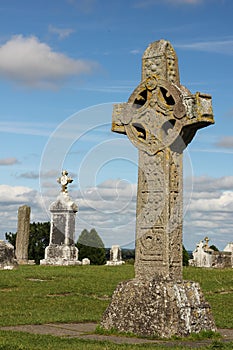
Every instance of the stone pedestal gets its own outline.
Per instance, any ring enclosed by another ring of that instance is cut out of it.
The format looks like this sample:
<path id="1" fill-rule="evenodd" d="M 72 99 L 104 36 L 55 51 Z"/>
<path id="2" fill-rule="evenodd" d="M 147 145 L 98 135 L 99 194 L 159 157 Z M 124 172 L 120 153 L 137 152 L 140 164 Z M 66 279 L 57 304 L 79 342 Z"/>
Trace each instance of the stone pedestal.
<path id="1" fill-rule="evenodd" d="M 75 218 L 78 208 L 74 201 L 69 197 L 68 193 L 64 192 L 61 192 L 56 201 L 50 205 L 51 218 L 50 239 L 49 246 L 45 250 L 45 259 L 41 260 L 40 263 L 42 265 L 80 265 L 81 263 L 78 259 L 78 248 L 74 245 L 75 225 Z"/>
<path id="2" fill-rule="evenodd" d="M 164 338 L 169 338 L 174 335 L 182 337 L 189 335 L 191 333 L 197 333 L 203 330 L 216 330 L 209 304 L 204 299 L 198 283 L 187 281 L 177 282 L 165 280 L 161 278 L 152 280 L 135 279 L 120 283 L 114 292 L 111 303 L 104 313 L 101 326 L 108 330 L 112 328 L 116 329 L 120 332 L 131 332 L 140 336 L 156 336 Z"/>

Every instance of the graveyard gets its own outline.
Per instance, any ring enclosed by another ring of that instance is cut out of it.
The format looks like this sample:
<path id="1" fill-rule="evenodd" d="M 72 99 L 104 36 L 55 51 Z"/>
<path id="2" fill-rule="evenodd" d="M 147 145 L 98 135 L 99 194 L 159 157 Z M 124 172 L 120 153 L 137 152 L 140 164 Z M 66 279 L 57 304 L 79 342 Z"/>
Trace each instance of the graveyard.
<path id="1" fill-rule="evenodd" d="M 199 269 L 194 266 L 183 268 L 182 262 L 183 214 L 183 152 L 194 137 L 198 130 L 214 124 L 211 95 L 198 92 L 193 94 L 185 87 L 180 84 L 178 62 L 175 50 L 168 41 L 159 40 L 149 45 L 142 56 L 142 80 L 126 102 L 114 105 L 112 117 L 112 131 L 126 135 L 139 152 L 135 244 L 135 265 L 125 264 L 122 259 L 120 246 L 115 244 L 110 251 L 110 259 L 105 266 L 93 266 L 88 257 L 79 260 L 78 249 L 75 245 L 75 216 L 79 209 L 68 190 L 68 185 L 73 182 L 67 170 L 62 170 L 61 176 L 57 180 L 61 187 L 56 200 L 50 206 L 51 219 L 49 244 L 45 249 L 44 259 L 40 260 L 40 266 L 33 266 L 33 262 L 28 259 L 28 250 L 30 219 L 30 207 L 24 206 L 19 208 L 18 217 L 18 231 L 16 239 L 16 267 L 11 247 L 3 243 L 1 257 L 9 249 L 5 265 L 0 273 L 1 312 L 0 349 L 43 349 L 43 342 L 47 342 L 47 349 L 61 348 L 98 349 L 103 345 L 106 349 L 122 348 L 133 349 L 137 346 L 141 348 L 185 347 L 214 348 L 219 346 L 227 349 L 233 346 L 232 291 L 232 269 L 230 252 L 228 265 L 222 265 L 220 269 Z M 203 249 L 213 255 L 207 239 Z"/>
<path id="2" fill-rule="evenodd" d="M 9 271 L 0 270 L 0 296 L 1 300 L 0 349 L 28 350 L 35 349 L 39 350 L 46 349 L 103 349 L 146 349 L 151 348 L 165 349 L 169 345 L 174 349 L 191 348 L 197 344 L 200 349 L 213 349 L 217 348 L 232 349 L 233 341 L 229 335 L 220 337 L 207 332 L 206 334 L 194 335 L 184 339 L 174 339 L 164 340 L 127 337 L 123 334 L 100 331 L 100 322 L 104 311 L 110 302 L 112 294 L 119 282 L 130 279 L 134 277 L 134 270 L 132 265 L 124 264 L 124 265 L 111 267 L 107 266 L 56 266 L 22 265 L 17 269 Z M 232 269 L 203 269 L 192 267 L 188 267 L 183 270 L 184 279 L 199 282 L 207 300 L 211 305 L 216 324 L 217 330 L 233 328 L 232 311 Z M 35 333 L 28 329 L 28 325 L 47 325 L 48 330 L 48 324 L 55 324 L 60 331 L 57 335 L 45 334 L 40 330 Z M 64 324 L 68 328 L 75 324 L 83 324 L 84 330 L 80 333 L 69 337 L 62 328 Z M 85 324 L 87 333 L 91 333 L 90 338 L 83 336 L 85 332 Z M 27 325 L 27 330 L 19 329 L 20 325 Z M 91 330 L 87 328 L 89 324 L 93 325 Z"/>

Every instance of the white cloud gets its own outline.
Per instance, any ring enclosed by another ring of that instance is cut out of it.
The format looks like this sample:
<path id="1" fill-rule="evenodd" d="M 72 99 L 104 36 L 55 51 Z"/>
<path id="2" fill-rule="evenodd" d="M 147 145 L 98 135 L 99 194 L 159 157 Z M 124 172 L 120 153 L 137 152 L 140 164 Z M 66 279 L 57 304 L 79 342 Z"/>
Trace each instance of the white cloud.
<path id="1" fill-rule="evenodd" d="M 93 11 L 96 4 L 96 0 L 67 0 L 68 3 L 74 6 L 74 8 L 78 10 L 80 12 L 85 13 L 83 14 L 88 14 Z"/>
<path id="2" fill-rule="evenodd" d="M 227 176 L 219 178 L 206 177 L 202 176 L 193 179 L 193 192 L 191 202 L 184 218 L 184 241 L 187 246 L 194 249 L 199 240 L 208 235 L 211 240 L 211 244 L 214 244 L 222 250 L 228 242 L 232 241 L 233 232 L 232 227 L 233 221 L 232 217 L 233 207 L 233 176 Z"/>
<path id="3" fill-rule="evenodd" d="M 31 222 L 36 221 L 40 222 L 47 221 L 48 219 L 45 214 L 47 214 L 42 210 L 41 199 L 40 194 L 35 190 L 31 188 L 23 186 L 0 185 L 0 239 L 5 239 L 5 232 L 17 232 L 17 216 L 18 208 L 23 205 L 27 205 L 31 207 Z"/>
<path id="4" fill-rule="evenodd" d="M 186 4 L 197 5 L 195 4 L 203 3 L 203 0 L 167 0 L 167 2 L 177 5 L 180 4 Z"/>
<path id="5" fill-rule="evenodd" d="M 0 121 L 0 132 L 15 134 L 33 135 L 36 136 L 47 136 L 51 135 L 52 132 L 56 126 L 56 124 L 48 123 L 46 123 L 22 122 L 13 121 L 15 122 L 4 121 Z"/>
<path id="6" fill-rule="evenodd" d="M 204 0 L 164 0 L 164 4 L 165 3 L 176 5 L 195 5 L 200 4 L 204 2 Z M 146 8 L 157 4 L 161 4 L 161 1 L 159 0 L 145 0 L 143 1 L 139 0 L 135 5 L 136 8 Z"/>
<path id="7" fill-rule="evenodd" d="M 223 148 L 231 148 L 232 150 L 233 146 L 233 136 L 225 136 L 221 137 L 219 141 L 216 144 L 216 146 Z"/>
<path id="8" fill-rule="evenodd" d="M 126 245 L 130 242 L 134 241 L 135 237 L 136 198 L 136 184 L 132 184 L 124 180 L 118 179 L 109 179 L 97 186 L 86 188 L 83 190 L 75 190 L 75 187 L 70 186 L 69 193 L 78 205 L 79 209 L 77 216 L 77 224 L 76 226 L 77 238 L 84 228 L 90 229 L 94 227 L 100 235 L 106 246 L 110 248 L 112 244 Z M 44 208 L 47 208 L 47 214 L 49 215 L 48 207 L 56 198 L 60 189 L 55 182 L 51 183 L 43 184 L 43 194 Z"/>
<path id="9" fill-rule="evenodd" d="M 233 39 L 232 38 L 228 39 L 207 41 L 201 41 L 192 43 L 184 44 L 176 44 L 175 47 L 182 49 L 194 50 L 198 51 L 211 52 L 223 54 L 233 55 Z"/>
<path id="10" fill-rule="evenodd" d="M 212 194 L 216 192 L 216 191 L 220 191 L 232 190 L 233 188 L 233 176 L 226 176 L 218 178 L 213 178 L 206 176 L 201 176 L 193 179 L 194 188 L 197 193 L 204 192 L 211 192 Z"/>
<path id="11" fill-rule="evenodd" d="M 70 187 L 69 193 L 78 205 L 79 209 L 77 216 L 76 231 L 77 239 L 79 235 L 84 228 L 90 229 L 95 227 L 104 242 L 106 247 L 111 247 L 112 244 L 129 245 L 132 241 L 132 247 L 135 239 L 136 199 L 137 186 L 126 181 L 117 179 L 109 179 L 98 186 L 87 188 L 83 191 L 78 191 Z M 232 216 L 233 208 L 233 176 L 219 178 L 203 177 L 194 178 L 193 181 L 194 186 L 192 199 L 184 218 L 184 244 L 187 249 L 194 249 L 197 243 L 207 235 L 211 240 L 211 244 L 215 244 L 218 248 L 223 249 L 228 242 L 232 241 L 233 231 L 232 227 L 233 220 Z M 49 206 L 56 198 L 60 190 L 58 184 L 54 183 L 43 192 L 43 197 L 36 191 L 28 187 L 0 185 L 0 233 L 4 233 L 7 231 L 15 232 L 17 224 L 17 210 L 20 205 L 26 204 L 31 207 L 31 221 L 46 221 L 50 220 Z"/>
<path id="12" fill-rule="evenodd" d="M 19 163 L 19 162 L 16 158 L 12 157 L 8 157 L 10 158 L 6 158 L 0 159 L 0 166 L 6 166 L 13 165 Z"/>
<path id="13" fill-rule="evenodd" d="M 71 76 L 77 76 L 81 74 L 87 74 L 92 72 L 93 68 L 97 66 L 94 62 L 90 62 L 83 60 L 73 59 L 61 53 L 53 51 L 47 44 L 40 42 L 38 38 L 33 36 L 29 37 L 24 37 L 21 35 L 14 36 L 3 45 L 0 48 L 0 76 L 27 86 L 45 88 L 54 87 L 65 79 Z"/>
<path id="14" fill-rule="evenodd" d="M 52 178 L 56 180 L 56 178 L 60 175 L 59 172 L 59 171 L 52 169 L 44 172 L 42 170 L 39 174 L 39 172 L 31 171 L 25 172 L 18 175 L 17 174 L 17 178 L 35 179 L 41 178 L 40 179 L 44 178 L 47 179 Z M 69 176 L 73 177 L 73 174 L 69 174 Z"/>
<path id="15" fill-rule="evenodd" d="M 0 205 L 5 204 L 3 205 L 22 204 L 26 204 L 32 201 L 34 202 L 36 191 L 30 188 L 22 186 L 18 186 L 0 185 Z"/>
<path id="16" fill-rule="evenodd" d="M 55 34 L 57 34 L 59 38 L 60 39 L 64 39 L 70 36 L 74 31 L 73 29 L 69 28 L 59 28 L 52 25 L 49 25 L 49 32 Z"/>
<path id="17" fill-rule="evenodd" d="M 141 51 L 137 49 L 134 49 L 129 52 L 134 55 L 141 54 Z"/>

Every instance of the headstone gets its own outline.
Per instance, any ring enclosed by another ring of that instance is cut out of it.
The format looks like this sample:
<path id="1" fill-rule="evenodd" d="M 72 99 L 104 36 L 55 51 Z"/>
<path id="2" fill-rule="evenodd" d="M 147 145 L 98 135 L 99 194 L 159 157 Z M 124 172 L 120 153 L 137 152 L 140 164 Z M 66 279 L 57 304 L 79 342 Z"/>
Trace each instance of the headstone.
<path id="1" fill-rule="evenodd" d="M 110 252 L 110 259 L 111 260 L 107 261 L 106 265 L 110 266 L 114 266 L 121 265 L 125 263 L 122 259 L 121 249 L 119 245 L 112 245 Z"/>
<path id="2" fill-rule="evenodd" d="M 195 249 L 192 253 L 194 258 L 189 260 L 189 265 L 197 267 L 212 268 L 223 268 L 232 267 L 232 252 L 228 250 L 230 248 L 230 244 L 222 251 L 216 251 L 210 248 L 209 245 L 209 238 L 205 237 L 203 241 L 201 241 L 197 244 Z"/>
<path id="3" fill-rule="evenodd" d="M 12 269 L 18 266 L 17 261 L 15 258 L 14 246 L 9 243 L 2 240 L 0 240 L 0 269 Z"/>
<path id="4" fill-rule="evenodd" d="M 30 225 L 30 212 L 31 210 L 29 206 L 25 205 L 22 206 L 18 208 L 18 222 L 16 240 L 16 249 L 15 253 L 18 264 L 28 264 L 28 247 L 29 243 Z"/>
<path id="5" fill-rule="evenodd" d="M 57 180 L 62 186 L 61 191 L 56 201 L 51 204 L 50 208 L 51 216 L 50 237 L 50 241 L 49 246 L 45 248 L 45 259 L 41 260 L 40 263 L 42 265 L 81 265 L 81 263 L 78 259 L 78 249 L 75 245 L 74 239 L 75 233 L 75 219 L 78 208 L 76 204 L 68 194 L 67 185 L 73 181 L 68 175 L 68 171 L 64 170 L 61 177 Z"/>
<path id="6" fill-rule="evenodd" d="M 183 281 L 182 274 L 182 227 L 183 215 L 182 211 L 183 201 L 182 163 L 183 151 L 193 138 L 197 130 L 214 123 L 212 108 L 211 96 L 200 93 L 193 94 L 185 87 L 180 84 L 179 78 L 178 63 L 175 51 L 169 42 L 162 40 L 150 44 L 143 55 L 142 64 L 142 81 L 132 94 L 127 103 L 115 105 L 113 110 L 112 125 L 112 131 L 126 134 L 131 142 L 138 148 L 139 156 L 136 226 L 135 279 L 121 283 L 114 292 L 111 303 L 105 312 L 101 324 L 104 329 L 114 328 L 119 331 L 130 332 L 140 335 L 149 336 L 170 337 L 174 335 L 183 336 L 203 330 L 216 330 L 209 304 L 205 300 L 198 284 L 193 282 Z"/>
<path id="7" fill-rule="evenodd" d="M 223 250 L 223 251 L 232 253 L 233 255 L 233 242 L 229 242 L 231 243 L 228 243 L 224 249 Z"/>
<path id="8" fill-rule="evenodd" d="M 86 258 L 83 258 L 82 261 L 82 265 L 90 265 L 90 259 Z"/>
<path id="9" fill-rule="evenodd" d="M 233 267 L 233 242 L 229 242 L 226 246 L 223 251 L 231 254 L 231 267 Z"/>

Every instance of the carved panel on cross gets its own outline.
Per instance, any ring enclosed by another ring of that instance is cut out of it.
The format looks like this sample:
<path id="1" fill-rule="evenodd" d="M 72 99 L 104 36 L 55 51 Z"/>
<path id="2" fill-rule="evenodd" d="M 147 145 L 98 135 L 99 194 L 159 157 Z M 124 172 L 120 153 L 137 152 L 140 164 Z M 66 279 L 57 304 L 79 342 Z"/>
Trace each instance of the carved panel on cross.
<path id="1" fill-rule="evenodd" d="M 182 279 L 182 227 L 183 226 L 179 225 L 178 226 L 174 228 L 174 230 L 170 232 L 169 237 L 169 273 L 171 278 Z"/>
<path id="2" fill-rule="evenodd" d="M 143 227 L 151 227 L 155 226 L 158 221 L 162 224 L 163 224 L 163 218 L 162 214 L 164 210 L 165 201 L 163 192 L 141 192 L 141 209 L 139 213 L 140 217 L 140 226 Z"/>
<path id="3" fill-rule="evenodd" d="M 164 153 L 163 151 L 158 153 L 156 158 L 152 156 L 151 156 L 144 152 L 140 154 L 140 164 L 139 164 L 141 176 L 140 181 L 140 186 L 142 190 L 147 191 L 162 191 L 164 190 L 165 182 L 165 160 Z"/>
<path id="4" fill-rule="evenodd" d="M 153 229 L 149 229 L 141 230 L 142 235 L 139 239 L 139 243 L 138 258 L 143 261 L 163 261 L 165 252 L 164 250 L 165 244 L 164 240 L 165 240 L 164 230 L 163 229 L 159 229 L 151 228 Z"/>
<path id="5" fill-rule="evenodd" d="M 176 163 L 172 157 L 171 159 L 169 172 L 170 186 L 170 190 L 173 191 L 178 191 L 179 189 L 179 183 L 181 179 L 180 176 L 181 175 L 183 174 L 180 174 L 180 165 L 177 161 Z"/>

